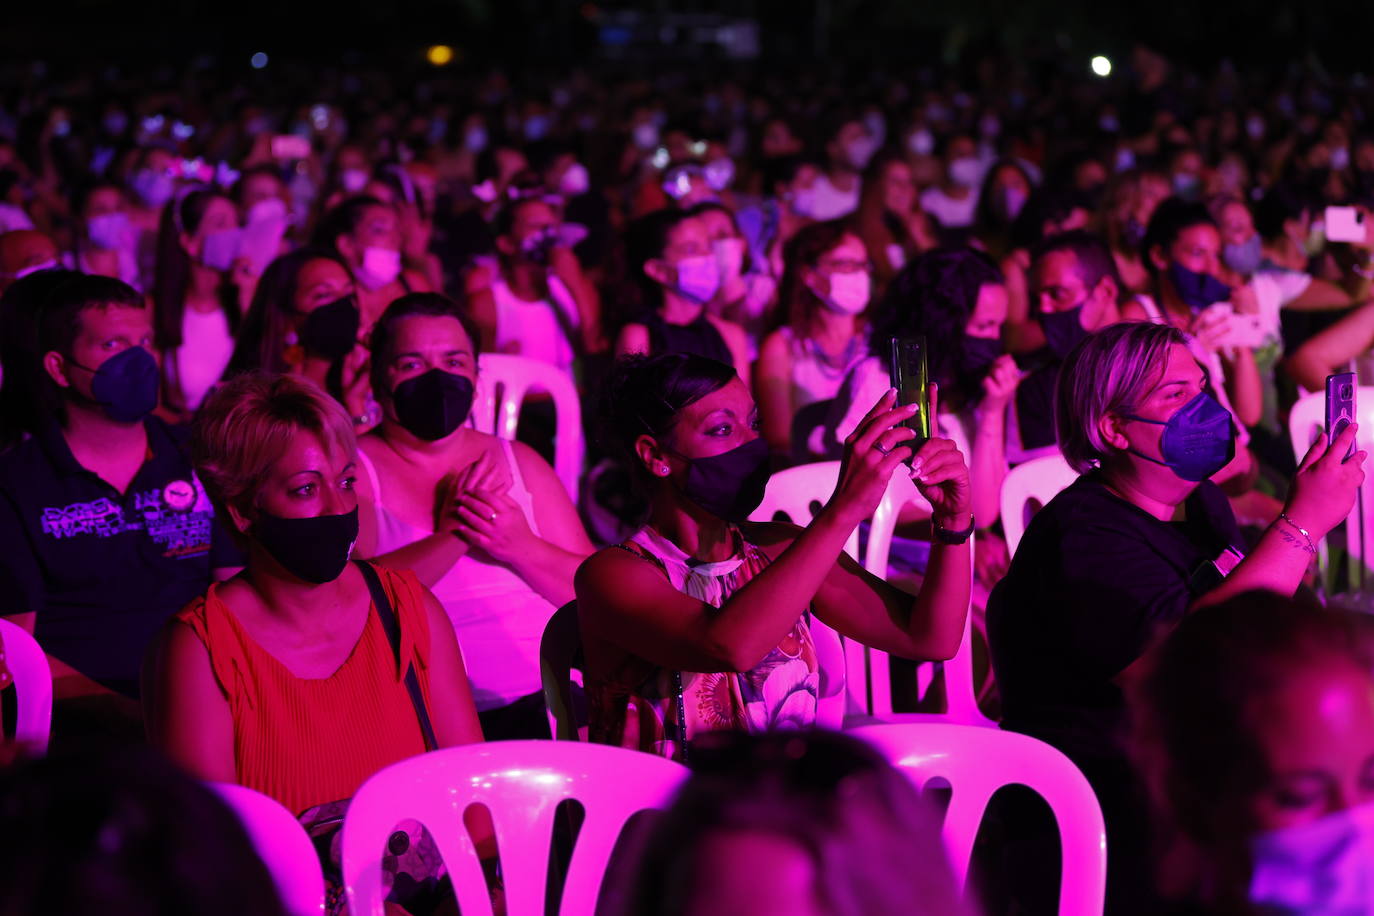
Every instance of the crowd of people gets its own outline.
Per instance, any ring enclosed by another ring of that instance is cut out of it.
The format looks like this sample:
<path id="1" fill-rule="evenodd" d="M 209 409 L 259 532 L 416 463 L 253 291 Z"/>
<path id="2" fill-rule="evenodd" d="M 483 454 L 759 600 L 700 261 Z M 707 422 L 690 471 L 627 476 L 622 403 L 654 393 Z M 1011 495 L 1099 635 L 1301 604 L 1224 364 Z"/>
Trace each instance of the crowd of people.
<path id="1" fill-rule="evenodd" d="M 1362 617 L 1317 605 L 1316 545 L 1346 519 L 1365 476 L 1354 425 L 1294 456 L 1285 421 L 1294 401 L 1374 347 L 1374 142 L 1368 85 L 1298 70 L 1266 80 L 1188 72 L 1138 46 L 1125 76 L 1109 81 L 1009 60 L 844 80 L 760 72 L 628 74 L 583 69 L 521 81 L 500 72 L 283 71 L 271 81 L 202 68 L 27 79 L 0 92 L 0 613 L 36 635 L 54 670 L 54 766 L 84 745 L 151 745 L 191 777 L 254 787 L 323 830 L 370 774 L 425 751 L 486 740 L 549 737 L 539 666 L 540 636 L 558 608 L 576 602 L 589 739 L 674 758 L 697 771 L 624 893 L 631 912 L 708 912 L 736 893 L 812 914 L 880 912 L 915 894 L 921 913 L 969 912 L 942 867 L 903 869 L 902 855 L 940 859 L 930 813 L 871 751 L 838 736 L 774 734 L 814 726 L 825 679 L 819 629 L 918 663 L 955 655 L 972 606 L 985 713 L 1066 753 L 1097 792 L 1109 834 L 1108 913 L 1235 912 L 1352 904 L 1371 867 L 1339 839 L 1368 838 L 1373 671 Z M 515 440 L 478 428 L 484 354 L 517 355 L 567 379 L 592 420 L 576 492 L 552 469 L 557 400 L 536 389 L 523 402 Z M 1004 537 L 1000 494 L 1009 468 L 1056 453 L 1080 476 L 1034 516 L 1013 555 Z M 838 484 L 809 522 L 750 521 L 775 470 L 838 459 Z M 899 475 L 921 496 L 901 511 L 887 576 L 872 575 L 844 551 Z M 888 370 L 892 339 L 924 337 L 931 403 L 901 404 Z M 52 777 L 32 762 L 0 778 L 0 811 L 41 823 Z M 1007 812 L 1019 872 L 1053 873 L 1053 837 Z M 468 823 L 496 882 L 490 822 Z M 918 439 L 912 418 L 926 406 L 933 435 Z M 802 882 L 755 883 L 773 868 Z"/>

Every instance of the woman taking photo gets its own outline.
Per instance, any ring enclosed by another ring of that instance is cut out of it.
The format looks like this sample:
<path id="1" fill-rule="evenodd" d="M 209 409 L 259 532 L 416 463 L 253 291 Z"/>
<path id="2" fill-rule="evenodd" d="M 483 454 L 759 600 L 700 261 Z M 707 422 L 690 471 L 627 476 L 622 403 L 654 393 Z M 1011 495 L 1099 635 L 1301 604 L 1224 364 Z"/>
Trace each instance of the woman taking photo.
<path id="1" fill-rule="evenodd" d="M 1145 817 L 1120 739 L 1125 719 L 1123 688 L 1138 672 L 1136 663 L 1156 633 L 1173 627 L 1191 610 L 1258 587 L 1293 595 L 1316 552 L 1315 542 L 1346 517 L 1363 477 L 1364 451 L 1344 458 L 1356 435 L 1352 424 L 1331 445 L 1321 436 L 1300 464 L 1282 512 L 1247 555 L 1229 504 L 1211 477 L 1231 460 L 1236 448 L 1234 420 L 1205 387 L 1205 376 L 1176 327 L 1129 321 L 1098 330 L 1072 351 L 1061 369 L 1055 412 L 1060 451 L 1081 477 L 1035 515 L 987 609 L 992 660 L 1004 707 L 1004 726 L 1051 743 L 1071 758 L 1093 785 L 1103 806 L 1111 849 L 1108 909 L 1150 889 Z"/>
<path id="2" fill-rule="evenodd" d="M 360 553 L 392 567 L 412 569 L 434 591 L 468 656 L 469 675 L 485 732 L 490 739 L 549 737 L 539 673 L 539 644 L 545 626 L 557 607 L 572 599 L 574 570 L 593 550 L 572 503 L 554 471 L 531 447 L 474 430 L 468 421 L 478 375 L 475 327 L 456 303 L 436 293 L 404 295 L 389 307 L 372 331 L 372 384 L 381 405 L 381 425 L 363 440 L 359 451 L 361 516 Z"/>
<path id="3" fill-rule="evenodd" d="M 811 442 L 810 430 L 823 428 L 823 421 L 849 373 L 866 355 L 863 315 L 870 301 L 871 283 L 870 265 L 863 241 L 837 220 L 805 227 L 788 243 L 783 288 L 788 322 L 765 338 L 753 372 L 753 388 L 759 408 L 762 433 L 774 455 L 793 461 L 816 461 L 827 457 L 822 441 Z"/>
<path id="4" fill-rule="evenodd" d="M 649 493 L 650 522 L 625 542 L 595 554 L 579 568 L 575 584 L 587 666 L 585 673 L 593 739 L 687 760 L 694 735 L 717 728 L 749 731 L 812 725 L 820 675 L 807 621 L 812 613 L 850 639 L 913 659 L 949 659 L 960 645 L 970 590 L 968 476 L 962 457 L 950 441 L 933 437 L 913 456 L 911 430 L 896 425 L 914 415 L 914 406 L 895 407 L 895 392 L 886 392 L 846 444 L 839 482 L 826 508 L 804 529 L 789 524 L 744 522 L 761 501 L 768 475 L 768 447 L 757 431 L 757 411 L 748 390 L 728 365 L 686 354 L 668 354 L 619 364 L 609 386 L 606 410 L 608 430 Z M 843 553 L 843 544 L 861 520 L 871 516 L 894 474 L 908 459 L 919 489 L 934 506 L 937 538 L 924 588 L 915 598 L 870 575 Z"/>

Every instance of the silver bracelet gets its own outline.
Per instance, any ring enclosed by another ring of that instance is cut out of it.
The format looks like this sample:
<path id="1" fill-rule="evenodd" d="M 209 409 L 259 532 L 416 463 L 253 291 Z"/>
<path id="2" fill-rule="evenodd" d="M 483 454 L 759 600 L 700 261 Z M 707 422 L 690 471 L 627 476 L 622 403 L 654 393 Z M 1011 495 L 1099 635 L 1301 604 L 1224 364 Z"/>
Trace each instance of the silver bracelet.
<path id="1" fill-rule="evenodd" d="M 1315 555 L 1317 552 L 1312 538 L 1307 530 L 1293 520 L 1283 512 L 1280 512 L 1278 518 L 1297 530 L 1303 537 L 1306 541 L 1306 549 L 1309 554 Z"/>

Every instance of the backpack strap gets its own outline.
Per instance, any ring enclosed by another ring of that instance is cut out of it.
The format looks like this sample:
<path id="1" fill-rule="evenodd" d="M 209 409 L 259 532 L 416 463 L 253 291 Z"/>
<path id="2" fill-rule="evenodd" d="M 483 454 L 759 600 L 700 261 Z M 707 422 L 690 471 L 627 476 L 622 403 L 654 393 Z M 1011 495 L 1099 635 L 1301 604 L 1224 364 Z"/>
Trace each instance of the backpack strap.
<path id="1" fill-rule="evenodd" d="M 398 619 L 375 568 L 367 562 L 357 559 L 356 564 L 366 583 L 384 631 L 391 645 L 398 669 L 401 663 L 401 639 Z M 427 751 L 435 750 L 439 747 L 412 662 L 407 661 L 404 677 L 404 682 L 417 716 Z"/>

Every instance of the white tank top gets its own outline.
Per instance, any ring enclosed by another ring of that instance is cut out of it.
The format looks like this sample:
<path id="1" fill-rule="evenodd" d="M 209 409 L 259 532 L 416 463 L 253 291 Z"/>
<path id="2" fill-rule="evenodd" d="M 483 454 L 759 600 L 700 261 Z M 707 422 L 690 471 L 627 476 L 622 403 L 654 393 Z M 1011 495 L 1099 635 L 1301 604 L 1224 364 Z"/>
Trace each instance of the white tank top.
<path id="1" fill-rule="evenodd" d="M 218 382 L 232 355 L 234 339 L 229 330 L 227 317 L 221 308 L 208 312 L 201 312 L 186 306 L 183 317 L 183 344 L 174 353 L 176 375 L 183 395 L 186 407 L 191 410 L 197 409 L 211 387 Z"/>
<path id="2" fill-rule="evenodd" d="M 789 325 L 783 325 L 780 330 L 787 344 L 791 360 L 791 388 L 794 408 L 800 408 L 816 402 L 831 400 L 837 396 L 852 370 L 868 358 L 866 335 L 856 334 L 851 338 L 849 346 L 836 362 L 831 362 L 810 339 L 800 339 Z"/>
<path id="3" fill-rule="evenodd" d="M 576 304 L 566 285 L 555 276 L 548 276 L 549 298 L 530 302 L 516 296 L 504 279 L 498 275 L 491 285 L 496 311 L 496 335 L 495 348 L 497 352 L 515 354 L 567 369 L 572 365 L 574 352 L 570 341 L 580 322 Z"/>
<path id="4" fill-rule="evenodd" d="M 556 609 L 513 571 L 483 554 L 468 553 L 458 560 L 430 589 L 449 615 L 457 637 L 477 708 L 483 711 L 503 706 L 541 689 L 539 666 L 539 646 L 544 628 Z M 390 552 L 433 534 L 432 528 L 417 526 L 397 517 L 385 507 L 378 473 L 364 450 L 358 449 L 359 461 L 372 487 L 378 554 Z M 531 496 L 524 483 L 510 442 L 499 440 L 513 479 L 508 495 L 519 506 L 534 534 L 539 535 Z"/>

